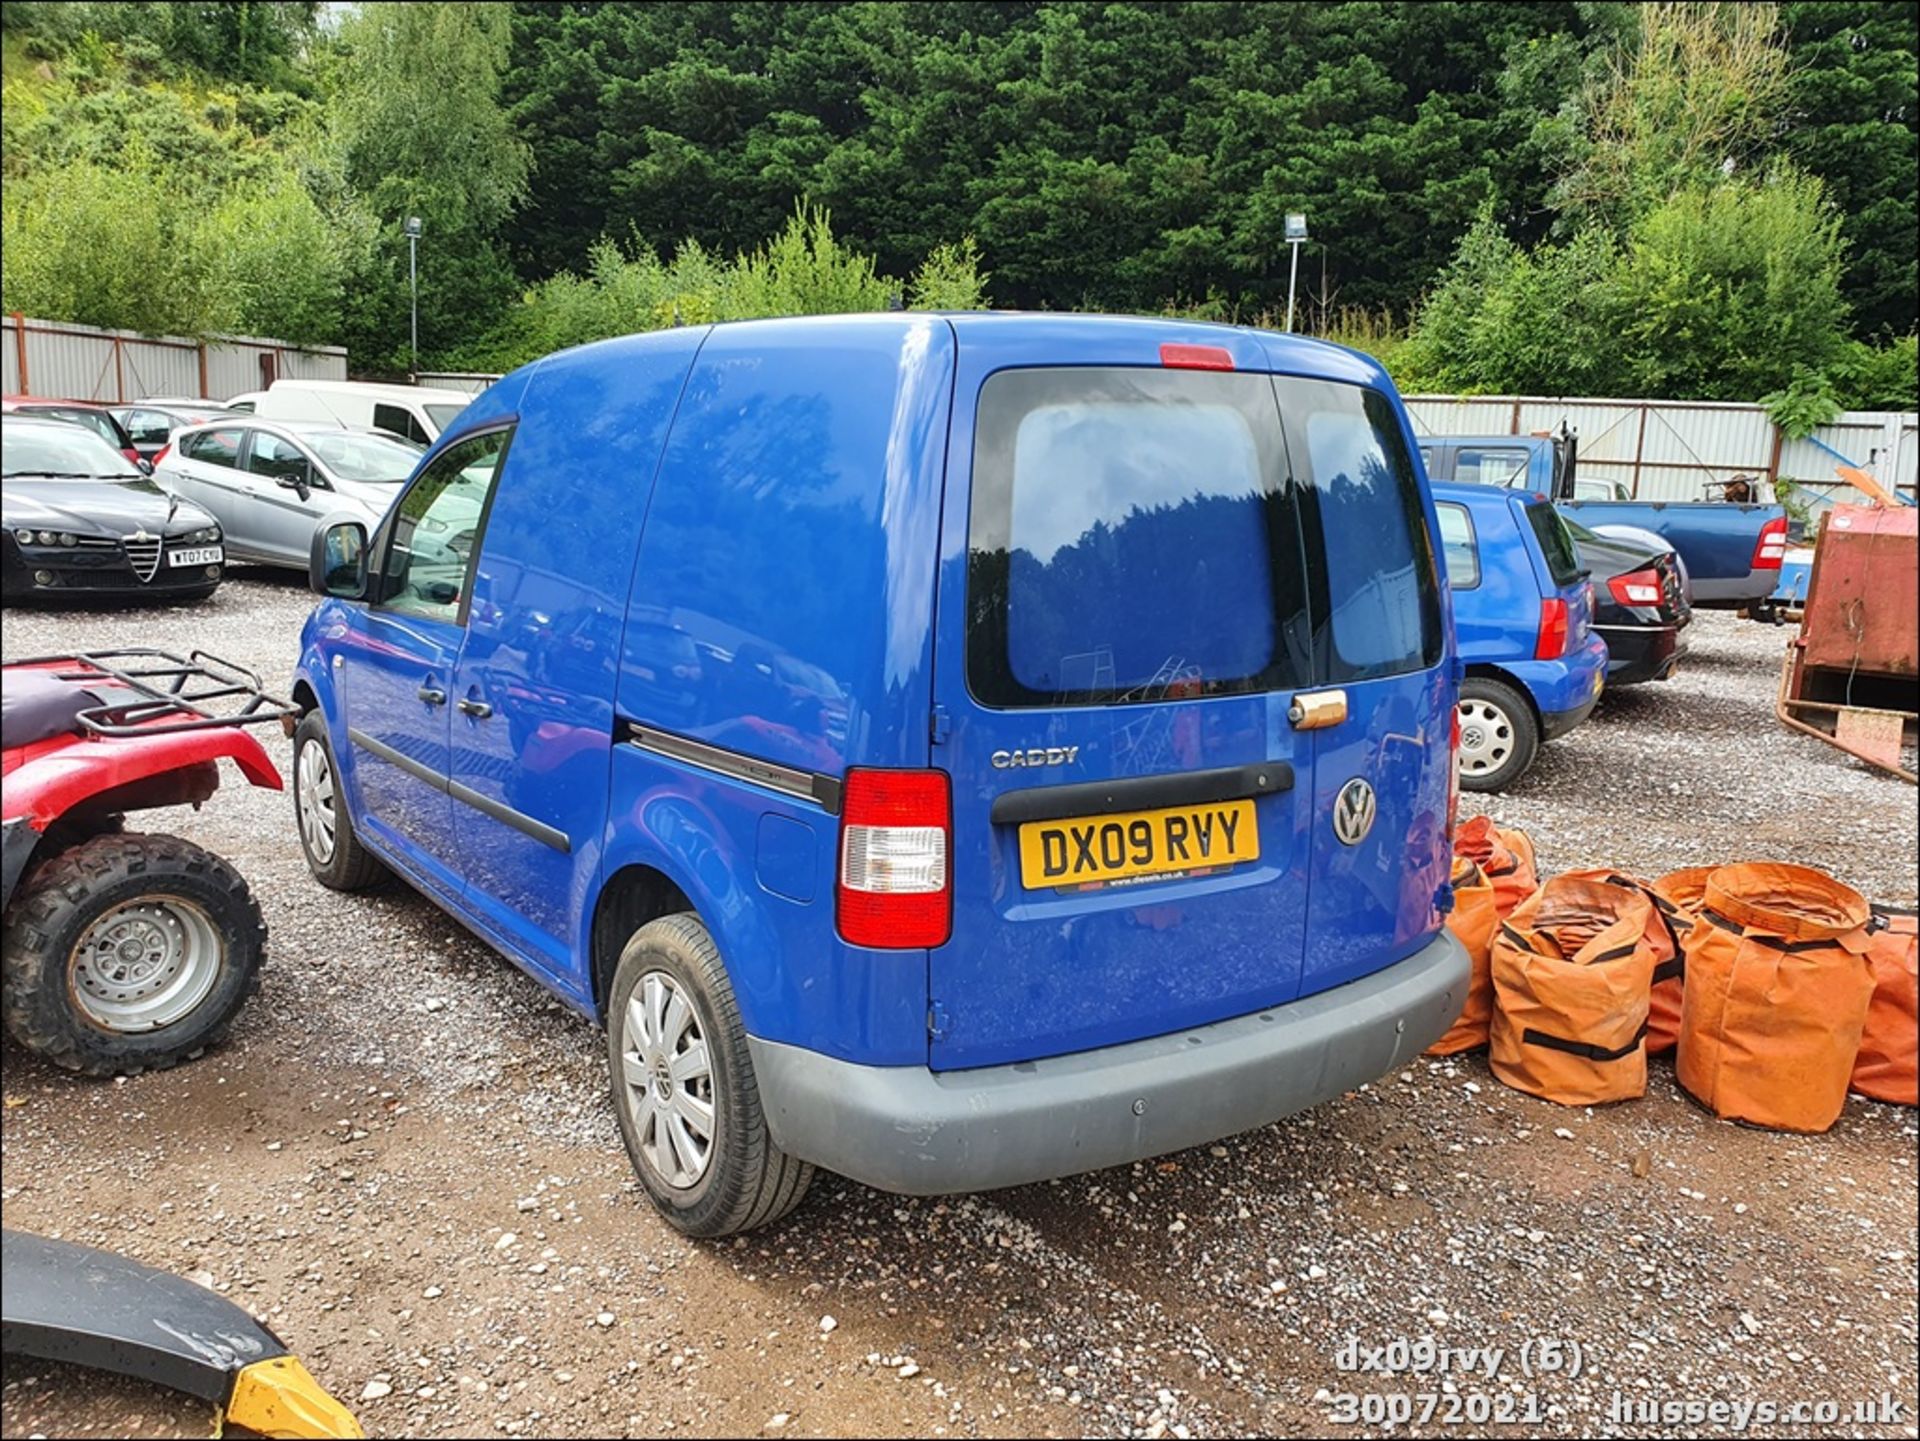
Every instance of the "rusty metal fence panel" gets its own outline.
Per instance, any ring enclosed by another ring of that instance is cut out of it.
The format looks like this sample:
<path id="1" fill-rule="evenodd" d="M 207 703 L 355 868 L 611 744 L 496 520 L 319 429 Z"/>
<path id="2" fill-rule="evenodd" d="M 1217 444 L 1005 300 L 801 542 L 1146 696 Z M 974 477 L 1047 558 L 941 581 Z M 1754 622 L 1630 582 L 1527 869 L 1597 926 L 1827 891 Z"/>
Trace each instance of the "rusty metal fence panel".
<path id="1" fill-rule="evenodd" d="M 1803 441 L 1786 439 L 1760 405 L 1708 402 L 1506 396 L 1409 395 L 1405 398 L 1418 436 L 1525 434 L 1558 431 L 1563 422 L 1578 434 L 1581 474 L 1624 483 L 1636 498 L 1650 500 L 1699 500 L 1718 490 L 1709 487 L 1738 475 L 1791 479 L 1821 489 L 1836 487 L 1858 497 L 1835 481 L 1835 464 L 1858 464 L 1885 485 L 1913 496 L 1920 457 L 1920 414 L 1847 411 Z"/>
<path id="2" fill-rule="evenodd" d="M 346 380 L 348 355 L 342 347 L 297 347 L 276 339 L 227 335 L 204 341 L 43 321 L 11 313 L 4 316 L 0 347 L 4 360 L 4 393 L 117 402 L 156 396 L 209 396 L 219 399 L 264 387 L 275 377 Z"/>

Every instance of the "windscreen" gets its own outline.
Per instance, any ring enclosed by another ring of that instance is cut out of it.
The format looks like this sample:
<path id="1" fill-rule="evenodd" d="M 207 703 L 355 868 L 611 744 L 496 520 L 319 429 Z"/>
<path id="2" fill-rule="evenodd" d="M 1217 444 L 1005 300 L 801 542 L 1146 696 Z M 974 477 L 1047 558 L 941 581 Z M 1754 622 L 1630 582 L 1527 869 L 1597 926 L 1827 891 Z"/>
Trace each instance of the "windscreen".
<path id="1" fill-rule="evenodd" d="M 0 425 L 0 469 L 7 478 L 71 478 L 75 479 L 138 478 L 139 474 L 121 453 L 99 437 L 93 430 L 60 423 Z"/>
<path id="2" fill-rule="evenodd" d="M 968 681 L 977 700 L 1000 706 L 1095 704 L 1236 693 L 1307 684 L 1311 657 L 1297 521 L 1285 487 L 1285 457 L 1270 381 L 1265 376 L 1152 370 L 1063 368 L 1001 372 L 986 381 L 979 406 L 970 533 Z"/>
<path id="3" fill-rule="evenodd" d="M 425 447 L 394 438 L 344 432 L 314 432 L 303 437 L 309 446 L 333 475 L 343 480 L 373 483 L 397 483 L 409 478 Z"/>

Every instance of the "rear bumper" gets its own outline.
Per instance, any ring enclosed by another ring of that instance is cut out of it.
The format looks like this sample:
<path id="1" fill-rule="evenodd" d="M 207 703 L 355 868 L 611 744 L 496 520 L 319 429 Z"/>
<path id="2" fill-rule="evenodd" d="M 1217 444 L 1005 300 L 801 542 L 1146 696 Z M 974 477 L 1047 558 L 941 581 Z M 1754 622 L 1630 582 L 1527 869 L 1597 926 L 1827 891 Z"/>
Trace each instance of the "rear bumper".
<path id="1" fill-rule="evenodd" d="M 1510 662 L 1499 667 L 1526 686 L 1540 715 L 1542 739 L 1549 741 L 1559 738 L 1583 723 L 1596 704 L 1607 679 L 1608 645 L 1597 631 L 1590 631 L 1580 651 L 1556 660 Z"/>
<path id="2" fill-rule="evenodd" d="M 1608 684 L 1615 687 L 1667 679 L 1688 648 L 1678 626 L 1609 626 L 1596 628 L 1605 636 L 1609 649 Z"/>
<path id="3" fill-rule="evenodd" d="M 1694 609 L 1738 609 L 1768 599 L 1781 582 L 1781 568 L 1754 569 L 1742 577 L 1704 580 L 1697 576 L 1690 576 Z"/>
<path id="4" fill-rule="evenodd" d="M 1369 976 L 1254 1014 L 1131 1043 L 1035 1061 L 951 1072 L 859 1065 L 786 1044 L 747 1037 L 769 1128 L 782 1150 L 879 1189 L 920 1196 L 984 1190 L 1065 1176 L 1172 1152 L 1272 1122 L 1377 1078 L 1445 1033 L 1464 1004 L 1470 969 L 1465 949 L 1445 930 L 1412 956 Z"/>

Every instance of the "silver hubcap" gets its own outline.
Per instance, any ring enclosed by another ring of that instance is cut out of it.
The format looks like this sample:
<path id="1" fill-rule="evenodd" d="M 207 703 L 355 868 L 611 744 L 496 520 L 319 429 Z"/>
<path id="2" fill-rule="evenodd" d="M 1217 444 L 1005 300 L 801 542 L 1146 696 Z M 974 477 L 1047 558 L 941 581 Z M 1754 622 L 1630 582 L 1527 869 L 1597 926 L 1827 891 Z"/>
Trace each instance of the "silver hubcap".
<path id="1" fill-rule="evenodd" d="M 89 1019 L 110 1031 L 145 1033 L 174 1023 L 192 1012 L 213 988 L 220 966 L 222 942 L 210 918 L 198 905 L 177 897 L 143 897 L 117 906 L 93 921 L 72 951 L 71 975 L 76 1003 Z"/>
<path id="2" fill-rule="evenodd" d="M 336 843 L 335 789 L 325 747 L 316 740 L 308 740 L 301 748 L 296 766 L 297 810 L 302 836 L 310 855 L 323 866 L 331 860 Z"/>
<path id="3" fill-rule="evenodd" d="M 620 1092 L 639 1140 L 641 1153 L 662 1181 L 677 1190 L 696 1186 L 710 1165 L 714 1134 L 714 1087 L 708 1051 L 693 1005 L 671 977 L 661 971 L 647 971 L 629 998 L 622 1021 Z"/>
<path id="4" fill-rule="evenodd" d="M 1461 730 L 1460 761 L 1463 773 L 1482 774 L 1498 770 L 1512 757 L 1515 741 L 1514 728 L 1511 719 L 1503 709 L 1483 699 L 1476 698 L 1460 701 L 1458 708 Z"/>

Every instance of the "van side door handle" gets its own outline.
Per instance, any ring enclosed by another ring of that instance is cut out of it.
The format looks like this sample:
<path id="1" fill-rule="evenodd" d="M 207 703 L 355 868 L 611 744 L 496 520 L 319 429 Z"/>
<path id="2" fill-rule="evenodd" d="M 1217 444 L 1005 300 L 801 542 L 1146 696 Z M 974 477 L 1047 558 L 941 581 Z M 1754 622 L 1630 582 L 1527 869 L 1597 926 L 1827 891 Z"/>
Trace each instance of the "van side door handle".
<path id="1" fill-rule="evenodd" d="M 476 719 L 482 719 L 490 717 L 493 712 L 493 708 L 489 703 L 473 698 L 464 698 L 456 702 L 456 707 L 461 713 Z"/>
<path id="2" fill-rule="evenodd" d="M 424 685 L 417 690 L 417 696 L 421 701 L 430 706 L 444 705 L 447 700 L 447 694 L 444 690 L 431 685 Z"/>

